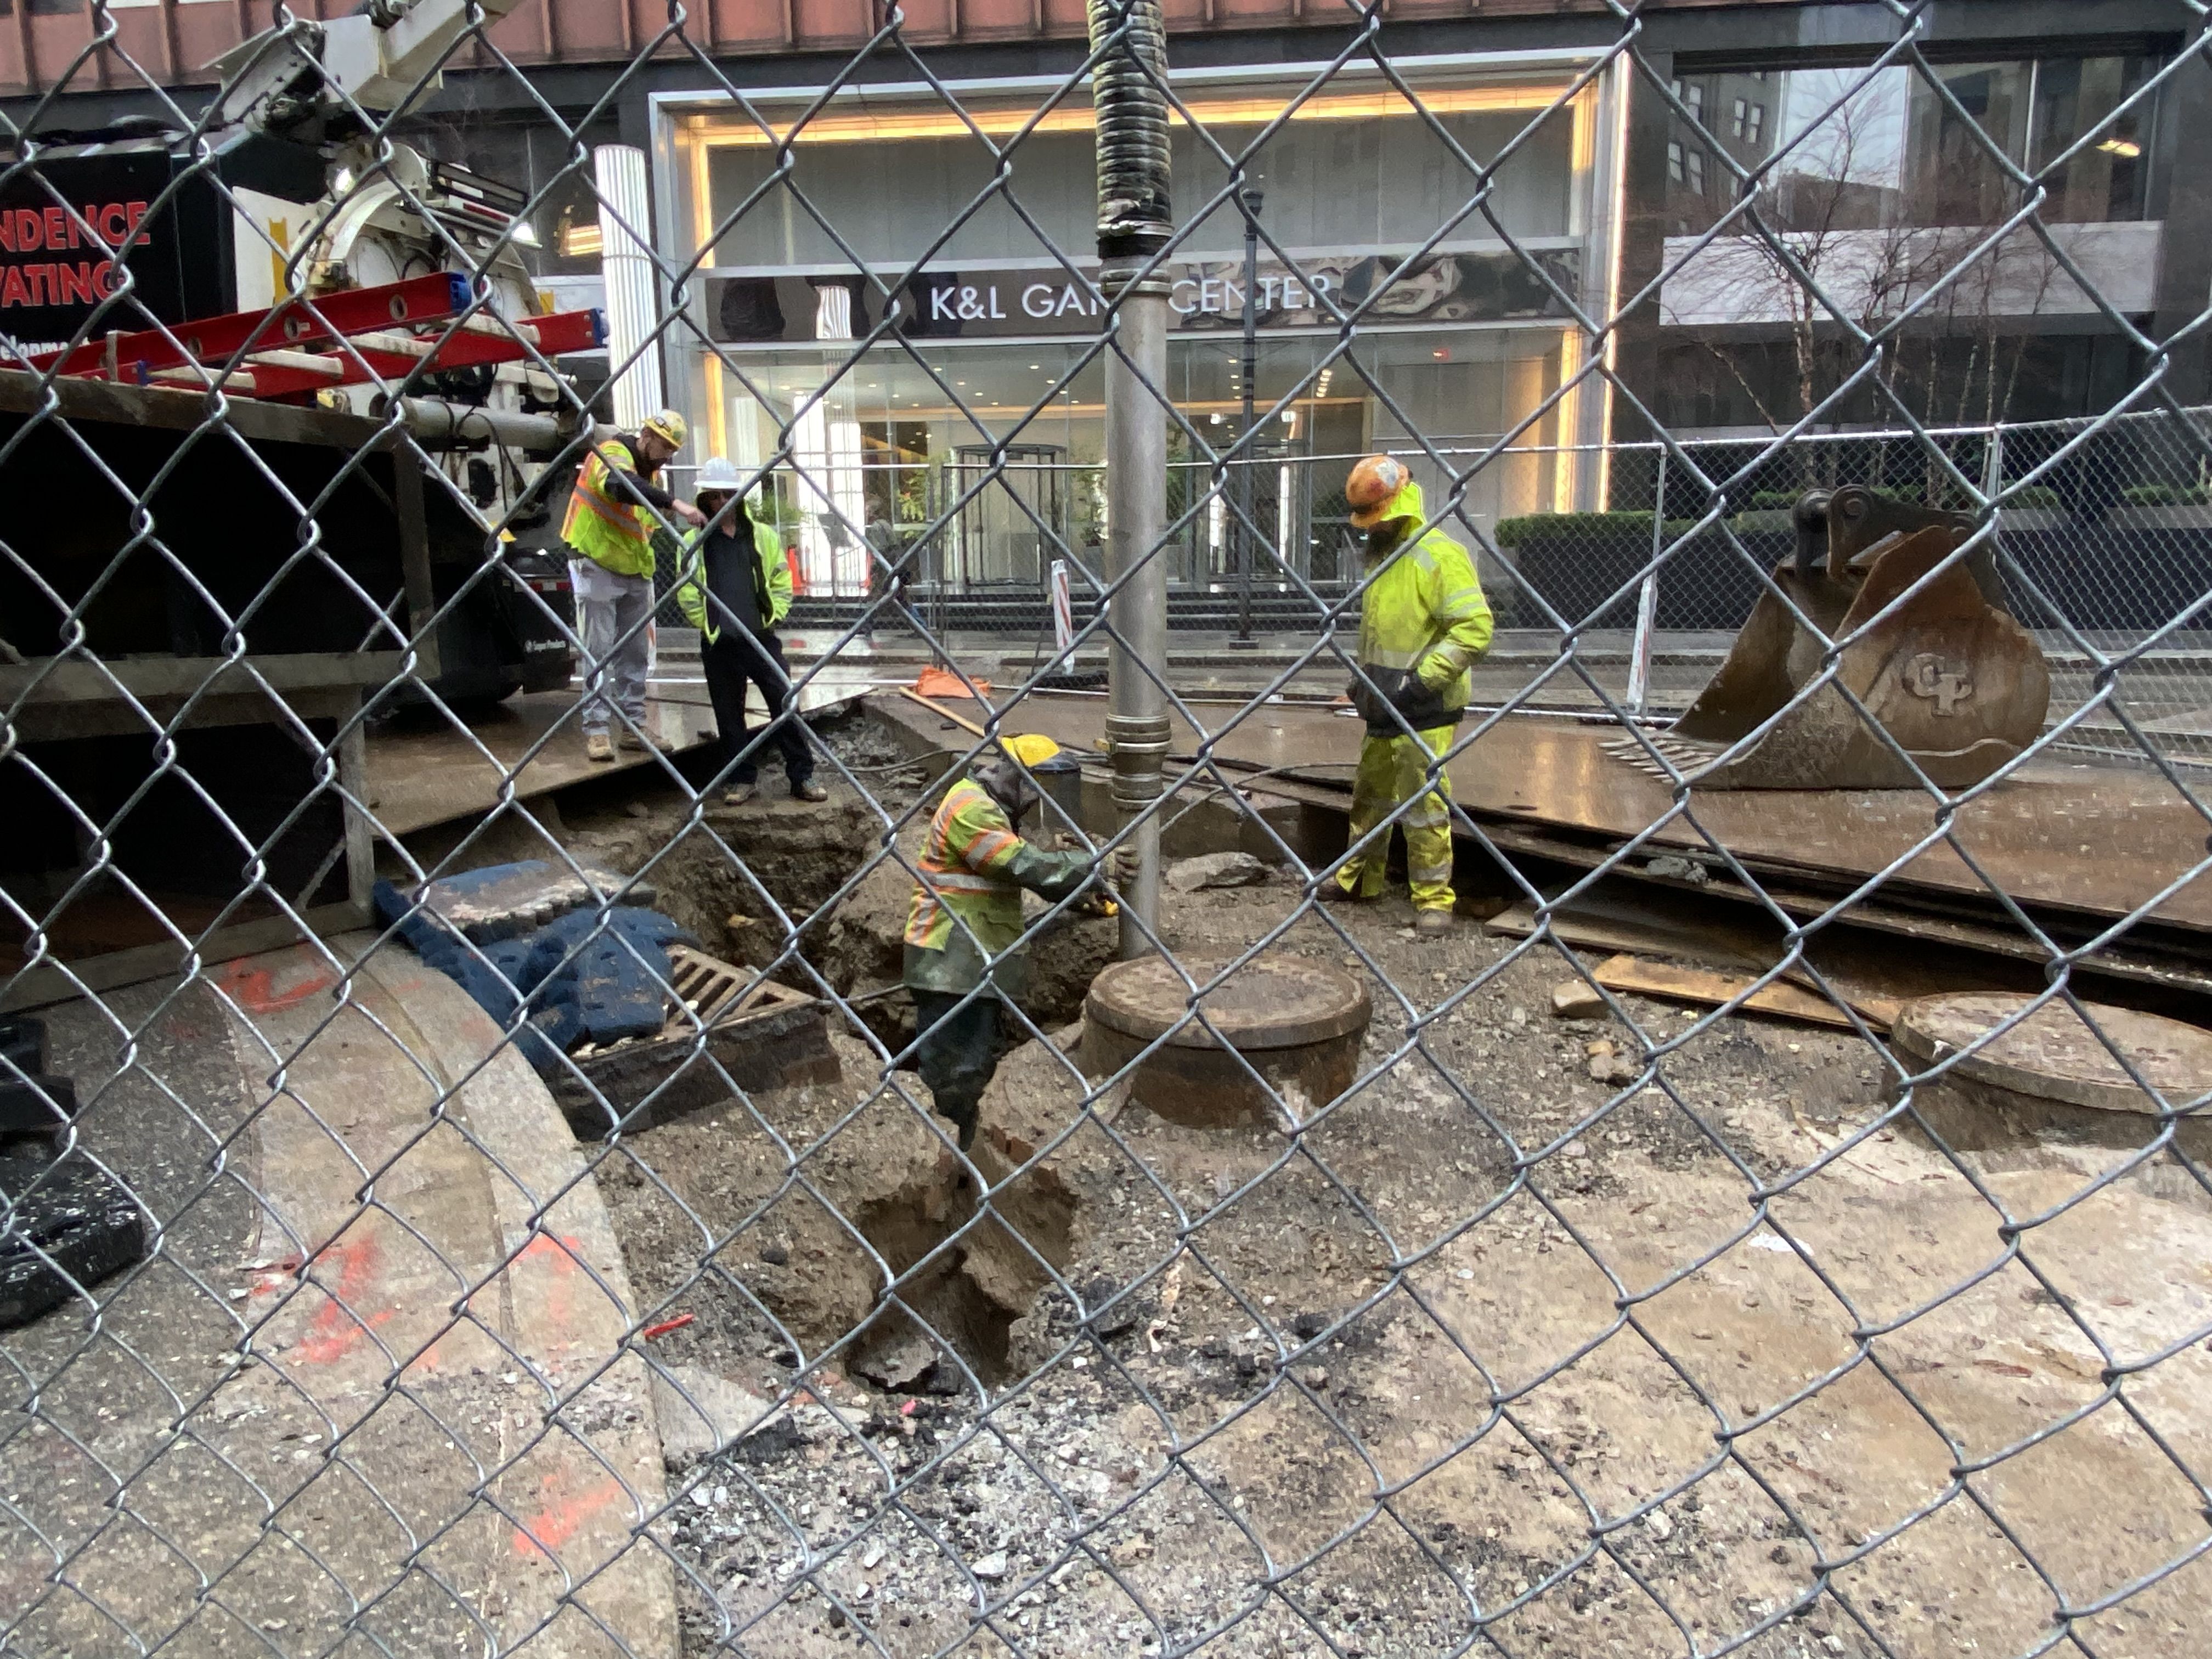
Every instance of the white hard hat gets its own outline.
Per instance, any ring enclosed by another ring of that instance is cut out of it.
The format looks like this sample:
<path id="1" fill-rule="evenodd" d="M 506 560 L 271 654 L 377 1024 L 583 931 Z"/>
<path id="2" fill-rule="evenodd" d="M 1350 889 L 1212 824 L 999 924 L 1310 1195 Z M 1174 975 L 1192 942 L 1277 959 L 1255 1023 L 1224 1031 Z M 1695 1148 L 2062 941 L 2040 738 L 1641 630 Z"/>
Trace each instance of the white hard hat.
<path id="1" fill-rule="evenodd" d="M 726 458 L 715 456 L 707 459 L 700 465 L 694 482 L 695 501 L 699 495 L 713 493 L 734 495 L 740 492 L 743 482 L 736 467 Z"/>

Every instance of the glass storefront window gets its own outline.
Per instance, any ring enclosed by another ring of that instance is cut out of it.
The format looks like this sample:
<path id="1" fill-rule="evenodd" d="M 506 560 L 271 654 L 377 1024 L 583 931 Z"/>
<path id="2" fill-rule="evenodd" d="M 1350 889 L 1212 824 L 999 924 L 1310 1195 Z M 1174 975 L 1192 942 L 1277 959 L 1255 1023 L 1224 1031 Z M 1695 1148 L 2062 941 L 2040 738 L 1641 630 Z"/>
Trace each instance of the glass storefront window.
<path id="1" fill-rule="evenodd" d="M 903 542 L 945 520 L 919 560 L 919 580 L 965 592 L 1035 588 L 1060 548 L 1095 571 L 1103 538 L 1103 364 L 1081 343 L 880 344 L 840 373 L 847 351 L 820 346 L 709 355 L 702 365 L 711 399 L 705 434 L 709 447 L 750 471 L 787 451 L 802 462 L 803 480 L 781 468 L 777 489 L 810 591 L 857 595 L 870 580 L 868 546 Z M 1276 546 L 1300 576 L 1323 584 L 1347 580 L 1340 483 L 1353 458 L 1380 446 L 1404 454 L 1431 491 L 1445 487 L 1446 473 L 1425 458 L 1392 408 L 1463 468 L 1559 386 L 1559 331 L 1466 330 L 1370 336 L 1324 365 L 1333 343 L 1320 336 L 1264 341 L 1255 383 L 1255 419 L 1267 422 L 1250 453 L 1255 520 L 1272 544 L 1255 568 L 1272 568 Z M 1243 428 L 1240 346 L 1235 337 L 1176 341 L 1170 349 L 1169 387 L 1182 424 L 1171 430 L 1169 499 L 1176 529 L 1170 577 L 1184 586 L 1223 582 L 1236 570 L 1236 516 L 1213 486 L 1218 460 Z M 1565 504 L 1573 480 L 1559 463 L 1556 410 L 1474 477 L 1462 510 L 1474 525 Z"/>
<path id="2" fill-rule="evenodd" d="M 664 129 L 674 211 L 660 216 L 671 248 L 714 250 L 691 288 L 701 335 L 681 370 L 714 447 L 749 469 L 788 456 L 779 488 L 804 580 L 814 592 L 865 592 L 876 548 L 915 543 L 915 577 L 941 592 L 1035 593 L 1059 551 L 1096 571 L 1104 536 L 1103 372 L 1097 346 L 1092 112 L 1079 100 L 1043 107 L 1012 90 L 963 96 L 967 115 L 1006 152 L 1005 164 L 938 99 L 844 95 L 796 131 L 769 131 L 727 105 L 676 104 Z M 1294 76 L 1182 89 L 1190 116 L 1175 130 L 1176 201 L 1185 234 L 1171 254 L 1169 390 L 1182 422 L 1170 436 L 1170 580 L 1187 587 L 1224 584 L 1247 566 L 1328 585 L 1352 578 L 1340 484 L 1353 459 L 1378 446 L 1399 450 L 1432 489 L 1539 409 L 1581 362 L 1571 304 L 1608 276 L 1592 231 L 1601 122 L 1597 89 L 1508 70 L 1479 80 L 1464 70 L 1418 87 L 1419 109 L 1387 82 L 1344 73 L 1282 118 L 1306 86 Z M 1469 526 L 1594 501 L 1602 478 L 1557 447 L 1595 404 L 1574 392 L 1474 478 L 1459 508 Z M 1224 193 L 1245 152 L 1267 237 L 1253 293 L 1243 291 L 1243 212 Z M 1259 333 L 1254 433 L 1244 434 L 1242 332 L 1249 304 Z M 1335 358 L 1337 307 L 1364 311 L 1356 347 Z M 1410 426 L 1458 457 L 1442 466 L 1422 458 Z M 848 367 L 854 339 L 879 338 Z M 1464 211 L 1483 181 L 1483 211 Z"/>

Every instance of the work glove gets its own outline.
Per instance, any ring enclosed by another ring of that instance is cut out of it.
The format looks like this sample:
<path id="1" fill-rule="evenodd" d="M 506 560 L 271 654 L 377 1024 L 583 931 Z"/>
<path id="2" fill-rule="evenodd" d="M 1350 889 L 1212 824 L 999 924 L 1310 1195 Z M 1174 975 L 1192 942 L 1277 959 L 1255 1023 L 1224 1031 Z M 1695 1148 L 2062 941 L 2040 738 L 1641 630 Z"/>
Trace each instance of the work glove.
<path id="1" fill-rule="evenodd" d="M 1401 735 L 1401 725 L 1420 731 L 1445 724 L 1449 718 L 1441 693 L 1428 687 L 1414 673 L 1402 670 L 1371 668 L 1364 671 L 1375 689 L 1352 699 L 1372 733 L 1381 736 Z"/>

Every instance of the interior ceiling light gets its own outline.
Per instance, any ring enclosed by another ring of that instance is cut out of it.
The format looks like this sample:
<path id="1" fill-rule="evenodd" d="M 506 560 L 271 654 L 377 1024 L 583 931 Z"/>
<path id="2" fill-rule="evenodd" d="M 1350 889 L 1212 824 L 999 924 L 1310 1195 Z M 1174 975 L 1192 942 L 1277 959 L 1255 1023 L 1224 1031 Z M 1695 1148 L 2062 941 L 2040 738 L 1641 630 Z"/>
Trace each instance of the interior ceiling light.
<path id="1" fill-rule="evenodd" d="M 698 112 L 685 118 L 686 137 L 702 139 L 710 148 L 766 148 L 777 143 L 879 143 L 907 138 L 971 137 L 971 126 L 987 135 L 1018 132 L 1091 131 L 1097 122 L 1089 107 L 1056 107 L 1039 114 L 1032 106 L 968 111 L 964 116 L 935 109 L 816 115 L 794 133 L 787 126 L 769 133 L 755 122 Z M 1488 111 L 1545 111 L 1557 103 L 1566 88 L 1556 82 L 1423 90 L 1417 107 L 1394 88 L 1313 96 L 1287 112 L 1291 120 L 1359 120 Z M 1263 125 L 1285 118 L 1288 101 L 1279 96 L 1190 101 L 1189 116 L 1203 125 Z M 1190 121 L 1178 107 L 1169 113 L 1174 125 L 1187 125 Z"/>

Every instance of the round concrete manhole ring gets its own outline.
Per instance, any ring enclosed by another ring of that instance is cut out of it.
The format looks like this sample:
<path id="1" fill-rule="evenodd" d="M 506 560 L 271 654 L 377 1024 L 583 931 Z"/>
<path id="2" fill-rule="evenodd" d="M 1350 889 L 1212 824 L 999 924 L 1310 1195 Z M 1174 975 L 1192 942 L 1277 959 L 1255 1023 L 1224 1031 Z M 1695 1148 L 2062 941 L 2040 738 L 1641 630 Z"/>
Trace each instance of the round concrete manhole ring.
<path id="1" fill-rule="evenodd" d="M 2093 1030 L 2069 1004 L 2054 999 L 2008 1031 L 1960 1058 L 1951 1076 L 2038 1100 L 2104 1111 L 2155 1115 L 2159 1105 L 2131 1079 L 2098 1031 L 2177 1109 L 2212 1090 L 2212 1031 L 2155 1015 L 2104 1005 L 2083 1004 L 2098 1029 Z M 2034 1000 L 2018 994 L 1960 994 L 1924 998 L 1908 1004 L 1893 1025 L 1893 1042 L 1908 1055 L 1930 1064 L 1963 1052 Z"/>
<path id="2" fill-rule="evenodd" d="M 1139 1066 L 1131 1079 L 1131 1097 L 1168 1120 L 1200 1128 L 1266 1122 L 1288 1132 L 1351 1086 L 1357 1075 L 1358 1048 L 1372 1014 L 1365 983 L 1330 965 L 1303 957 L 1263 956 L 1241 967 L 1197 1000 L 1198 1017 L 1186 979 L 1202 987 L 1221 976 L 1232 957 L 1188 957 L 1176 964 L 1157 956 L 1115 964 L 1099 975 L 1086 998 L 1083 1054 L 1085 1069 L 1097 1077 L 1116 1073 L 1164 1035 L 1167 1041 Z"/>

